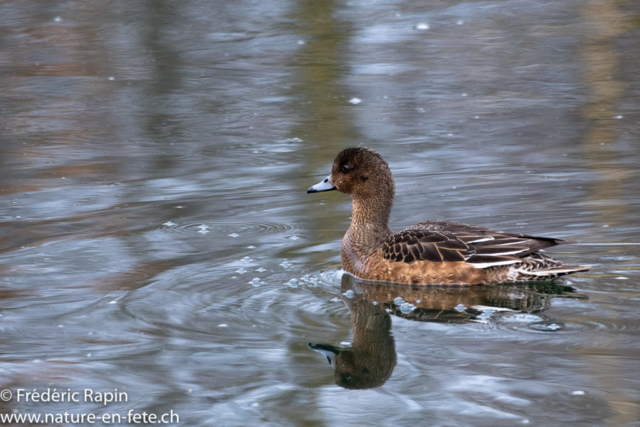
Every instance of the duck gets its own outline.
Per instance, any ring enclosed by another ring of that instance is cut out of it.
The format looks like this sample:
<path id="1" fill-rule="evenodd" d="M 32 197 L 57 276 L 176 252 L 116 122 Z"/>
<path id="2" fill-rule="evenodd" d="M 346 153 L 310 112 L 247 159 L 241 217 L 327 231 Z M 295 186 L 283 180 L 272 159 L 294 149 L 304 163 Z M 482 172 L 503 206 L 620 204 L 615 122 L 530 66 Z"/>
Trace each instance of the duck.
<path id="1" fill-rule="evenodd" d="M 546 255 L 544 249 L 563 244 L 576 243 L 569 240 L 498 231 L 483 227 L 447 221 L 431 220 L 425 221 L 398 232 L 390 231 L 389 220 L 395 196 L 395 184 L 389 165 L 375 150 L 365 147 L 353 147 L 342 150 L 335 158 L 330 175 L 319 183 L 308 188 L 307 193 L 316 193 L 336 190 L 352 197 L 352 212 L 351 223 L 341 243 L 341 258 L 344 271 L 358 279 L 367 281 L 430 285 L 481 285 L 523 282 L 552 281 L 560 276 L 590 270 L 588 265 L 567 265 Z"/>

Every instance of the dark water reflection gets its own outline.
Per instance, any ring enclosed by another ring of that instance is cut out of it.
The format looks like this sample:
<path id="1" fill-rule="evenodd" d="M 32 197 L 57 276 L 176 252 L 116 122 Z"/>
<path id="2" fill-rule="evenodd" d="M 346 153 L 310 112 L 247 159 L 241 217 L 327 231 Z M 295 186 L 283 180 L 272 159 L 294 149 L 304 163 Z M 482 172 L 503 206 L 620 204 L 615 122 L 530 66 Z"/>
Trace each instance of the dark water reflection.
<path id="1" fill-rule="evenodd" d="M 408 320 L 452 324 L 469 322 L 524 325 L 532 330 L 555 332 L 564 327 L 533 313 L 540 313 L 551 306 L 551 297 L 566 297 L 584 299 L 584 295 L 576 294 L 574 288 L 551 282 L 509 285 L 462 287 L 417 286 L 364 282 L 345 274 L 342 279 L 343 300 L 351 311 L 353 342 L 347 349 L 328 344 L 310 343 L 309 348 L 324 355 L 335 370 L 336 385 L 350 389 L 366 389 L 380 386 L 388 380 L 396 364 L 395 341 L 391 333 L 391 314 Z"/>
<path id="2" fill-rule="evenodd" d="M 0 402 L 2 412 L 177 412 L 183 425 L 496 425 L 635 425 L 640 417 L 640 291 L 640 202 L 638 2 L 621 0 L 382 2 L 351 1 L 127 2 L 8 0 L 0 3 L 0 388 L 125 390 L 129 402 L 66 404 Z M 572 238 L 583 244 L 558 248 L 553 254 L 564 261 L 594 265 L 590 274 L 576 275 L 556 287 L 498 287 L 445 290 L 352 285 L 341 290 L 339 244 L 349 222 L 349 201 L 341 193 L 308 198 L 304 190 L 328 173 L 331 160 L 345 146 L 367 144 L 386 156 L 396 177 L 398 196 L 390 225 L 397 230 L 427 218 L 460 221 L 507 230 Z M 325 343 L 343 350 L 353 341 L 349 363 L 358 361 L 358 330 L 351 321 L 370 316 L 380 332 L 393 324 L 392 334 L 380 334 L 370 362 L 381 386 L 359 391 L 338 387 L 333 373 L 307 343 Z M 398 295 L 418 308 L 410 312 L 393 302 Z M 515 310 L 490 312 L 488 306 Z"/>

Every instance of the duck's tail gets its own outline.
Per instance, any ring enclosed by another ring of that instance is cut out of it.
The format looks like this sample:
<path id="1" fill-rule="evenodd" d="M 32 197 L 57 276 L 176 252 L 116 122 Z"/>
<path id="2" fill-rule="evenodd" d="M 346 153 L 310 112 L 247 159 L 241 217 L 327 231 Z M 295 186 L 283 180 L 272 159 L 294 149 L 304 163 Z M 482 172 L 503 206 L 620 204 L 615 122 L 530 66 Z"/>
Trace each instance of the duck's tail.
<path id="1" fill-rule="evenodd" d="M 579 265 L 566 265 L 559 261 L 555 260 L 540 252 L 536 252 L 525 258 L 523 258 L 521 263 L 510 266 L 509 276 L 515 281 L 528 281 L 551 280 L 561 276 L 578 272 L 588 271 L 591 266 Z"/>

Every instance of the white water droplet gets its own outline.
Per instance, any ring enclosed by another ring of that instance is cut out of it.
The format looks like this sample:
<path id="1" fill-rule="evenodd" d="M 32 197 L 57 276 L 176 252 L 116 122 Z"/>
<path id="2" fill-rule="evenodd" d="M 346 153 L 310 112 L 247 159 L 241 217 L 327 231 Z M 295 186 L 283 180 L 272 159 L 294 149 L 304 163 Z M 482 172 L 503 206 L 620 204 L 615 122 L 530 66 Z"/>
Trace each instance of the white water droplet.
<path id="1" fill-rule="evenodd" d="M 354 105 L 356 105 L 362 102 L 362 100 L 358 98 L 354 98 L 356 97 L 352 98 L 349 102 Z"/>
<path id="2" fill-rule="evenodd" d="M 576 390 L 572 392 L 572 395 L 585 395 L 585 391 L 581 390 Z"/>
<path id="3" fill-rule="evenodd" d="M 422 30 L 427 30 L 429 29 L 429 25 L 426 23 L 418 23 L 416 27 L 417 29 Z"/>
<path id="4" fill-rule="evenodd" d="M 416 306 L 412 304 L 408 303 L 404 303 L 400 305 L 400 310 L 403 314 L 407 314 L 416 309 Z"/>
<path id="5" fill-rule="evenodd" d="M 462 304 L 458 304 L 454 309 L 459 312 L 462 312 L 466 310 L 467 308 L 466 306 Z"/>

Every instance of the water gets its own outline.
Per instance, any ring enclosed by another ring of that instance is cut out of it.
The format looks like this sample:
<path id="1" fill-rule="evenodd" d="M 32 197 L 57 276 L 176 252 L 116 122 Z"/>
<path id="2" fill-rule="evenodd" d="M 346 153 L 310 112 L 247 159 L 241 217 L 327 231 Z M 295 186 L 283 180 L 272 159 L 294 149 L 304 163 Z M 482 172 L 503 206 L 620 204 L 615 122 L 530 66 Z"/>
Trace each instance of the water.
<path id="1" fill-rule="evenodd" d="M 0 4 L 0 129 L 0 326 L 3 348 L 0 358 L 0 389 L 126 391 L 129 400 L 106 405 L 88 401 L 59 403 L 0 402 L 0 412 L 39 413 L 178 413 L 181 425 L 553 425 L 638 425 L 640 414 L 640 231 L 638 27 L 640 9 L 636 2 L 607 0 L 444 2 L 118 2 L 22 0 Z M 328 175 L 332 159 L 342 148 L 362 144 L 376 148 L 391 164 L 398 188 L 391 226 L 397 230 L 428 218 L 460 221 L 512 231 L 571 238 L 583 243 L 552 251 L 562 261 L 593 265 L 592 271 L 552 285 L 466 288 L 421 288 L 362 284 L 340 274 L 339 242 L 350 221 L 349 200 L 339 193 L 305 194 L 306 189 Z M 338 352 L 332 368 L 326 356 Z"/>

